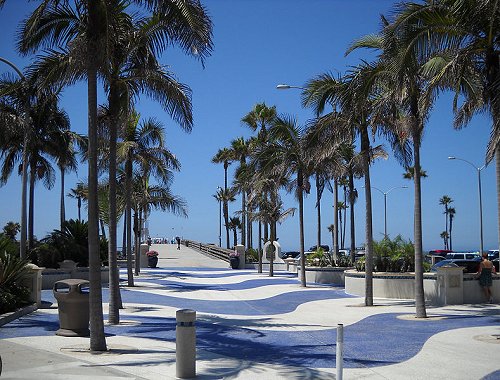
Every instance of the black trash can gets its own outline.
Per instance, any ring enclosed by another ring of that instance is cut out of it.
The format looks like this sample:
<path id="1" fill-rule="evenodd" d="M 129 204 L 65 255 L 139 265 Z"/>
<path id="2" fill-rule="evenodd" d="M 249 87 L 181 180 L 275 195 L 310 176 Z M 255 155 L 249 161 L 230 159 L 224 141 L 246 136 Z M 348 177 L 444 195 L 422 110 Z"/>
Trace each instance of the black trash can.
<path id="1" fill-rule="evenodd" d="M 81 279 L 68 279 L 55 282 L 53 288 L 53 292 L 58 304 L 58 310 L 60 327 L 56 334 L 62 336 L 77 336 L 84 337 L 90 335 L 89 326 L 89 294 L 88 289 L 89 281 Z"/>
<path id="2" fill-rule="evenodd" d="M 239 257 L 235 256 L 231 256 L 230 259 L 230 265 L 232 269 L 238 269 L 239 267 Z"/>

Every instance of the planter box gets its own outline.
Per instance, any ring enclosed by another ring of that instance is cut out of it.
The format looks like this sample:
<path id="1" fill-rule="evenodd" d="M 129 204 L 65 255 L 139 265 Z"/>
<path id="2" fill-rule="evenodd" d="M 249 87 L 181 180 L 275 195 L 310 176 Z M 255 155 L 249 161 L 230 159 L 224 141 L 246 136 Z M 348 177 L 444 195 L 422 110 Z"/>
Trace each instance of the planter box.
<path id="1" fill-rule="evenodd" d="M 486 302 L 485 297 L 474 274 L 460 274 L 458 281 L 454 281 L 454 276 L 445 276 L 444 272 L 436 273 L 424 273 L 424 292 L 426 301 L 433 305 L 482 303 Z M 373 297 L 400 299 L 415 299 L 415 277 L 414 273 L 379 273 L 375 272 L 373 275 Z M 352 270 L 345 272 L 345 289 L 346 293 L 360 296 L 365 296 L 365 273 Z M 495 303 L 500 302 L 500 276 L 493 276 L 492 291 Z M 460 294 L 456 294 L 458 290 Z"/>
<path id="2" fill-rule="evenodd" d="M 55 282 L 61 280 L 73 278 L 76 279 L 82 279 L 89 280 L 89 267 L 78 267 L 72 270 L 65 269 L 67 270 L 47 268 L 43 269 L 42 274 L 42 289 L 52 289 Z M 102 283 L 109 283 L 109 267 L 101 267 L 101 279 Z"/>
<path id="3" fill-rule="evenodd" d="M 306 282 L 311 283 L 327 284 L 331 284 L 341 286 L 345 286 L 345 278 L 344 271 L 347 270 L 352 269 L 352 267 L 307 267 L 306 265 L 305 272 L 306 278 Z M 301 273 L 299 270 L 299 280 L 301 280 Z"/>

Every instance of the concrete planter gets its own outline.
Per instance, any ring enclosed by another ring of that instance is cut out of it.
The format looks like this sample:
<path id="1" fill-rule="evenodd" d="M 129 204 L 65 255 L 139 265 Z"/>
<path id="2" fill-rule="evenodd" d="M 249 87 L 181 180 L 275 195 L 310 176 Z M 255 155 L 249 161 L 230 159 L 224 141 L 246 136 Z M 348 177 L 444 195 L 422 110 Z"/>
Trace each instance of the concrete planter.
<path id="1" fill-rule="evenodd" d="M 424 292 L 426 301 L 433 305 L 481 303 L 486 302 L 485 297 L 474 274 L 464 274 L 459 270 L 455 273 L 450 273 L 456 268 L 444 268 L 445 270 L 434 273 L 424 273 Z M 408 299 L 415 299 L 415 273 L 393 273 L 381 272 L 373 274 L 373 296 L 379 298 Z M 345 271 L 345 293 L 361 296 L 365 296 L 365 273 L 354 270 Z M 492 289 L 495 304 L 500 302 L 500 276 L 494 276 Z"/>
<path id="2" fill-rule="evenodd" d="M 68 279 L 82 279 L 89 280 L 89 267 L 77 267 L 73 270 L 67 269 L 57 269 L 47 268 L 43 269 L 42 274 L 42 289 L 53 289 L 53 284 L 57 281 Z M 102 283 L 109 283 L 109 267 L 101 267 L 101 279 Z"/>
<path id="3" fill-rule="evenodd" d="M 341 286 L 345 286 L 345 276 L 344 274 L 345 270 L 353 269 L 350 267 L 308 267 L 306 266 L 305 270 L 306 282 L 308 283 L 331 284 Z M 299 269 L 299 280 L 301 280 L 301 273 Z"/>

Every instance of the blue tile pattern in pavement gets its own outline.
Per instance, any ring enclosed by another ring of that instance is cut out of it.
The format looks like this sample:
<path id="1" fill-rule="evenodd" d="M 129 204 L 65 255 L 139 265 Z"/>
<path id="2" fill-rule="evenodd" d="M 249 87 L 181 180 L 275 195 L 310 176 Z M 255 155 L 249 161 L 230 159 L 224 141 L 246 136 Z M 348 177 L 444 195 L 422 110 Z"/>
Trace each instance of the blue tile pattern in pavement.
<path id="1" fill-rule="evenodd" d="M 312 301 L 344 297 L 348 297 L 340 288 L 298 289 L 264 299 L 233 301 L 201 300 L 149 293 L 144 287 L 139 291 L 133 289 L 122 289 L 122 302 L 139 304 L 140 311 L 154 310 L 160 305 L 178 308 L 190 308 L 198 311 L 197 330 L 197 348 L 240 360 L 249 360 L 265 363 L 318 368 L 335 367 L 336 329 L 328 328 L 320 329 L 316 326 L 309 326 L 306 321 L 299 325 L 295 324 L 282 330 L 267 329 L 266 316 L 291 312 L 301 305 Z M 454 329 L 498 324 L 499 315 L 450 315 L 442 319 L 421 321 L 398 318 L 399 314 L 387 313 L 370 316 L 344 328 L 344 367 L 349 368 L 374 367 L 400 363 L 413 357 L 420 351 L 427 340 L 435 334 Z M 124 314 L 121 319 L 138 323 L 104 327 L 108 335 L 129 336 L 175 342 L 175 319 L 170 317 L 148 317 L 135 314 Z M 6 325 L 0 329 L 0 338 L 53 335 L 59 326 L 57 315 L 39 311 Z M 187 287 L 186 291 L 193 290 L 198 286 L 202 289 L 227 290 L 253 289 L 258 293 L 258 287 L 280 285 L 290 280 L 286 278 L 265 279 L 261 277 L 233 284 L 186 284 L 168 279 L 174 275 L 167 272 L 143 280 L 167 289 Z M 51 291 L 44 291 L 43 298 L 47 301 L 53 301 Z M 191 272 L 192 277 L 205 278 L 206 273 Z M 496 372 L 489 375 L 484 379 L 496 378 Z M 107 289 L 104 289 L 104 299 L 107 299 Z M 237 316 L 256 316 L 250 319 Z M 187 277 L 186 273 L 178 271 L 182 276 Z"/>

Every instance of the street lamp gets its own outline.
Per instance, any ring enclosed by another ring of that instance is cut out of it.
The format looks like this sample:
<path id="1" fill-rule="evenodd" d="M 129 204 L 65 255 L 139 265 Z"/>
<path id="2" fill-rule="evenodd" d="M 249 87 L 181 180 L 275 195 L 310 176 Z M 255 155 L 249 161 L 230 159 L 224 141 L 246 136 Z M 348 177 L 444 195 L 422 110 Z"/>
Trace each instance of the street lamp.
<path id="1" fill-rule="evenodd" d="M 297 86 L 285 84 L 278 84 L 276 87 L 276 88 L 281 90 L 285 89 L 289 89 L 293 88 L 298 89 L 304 89 L 304 87 Z"/>
<path id="2" fill-rule="evenodd" d="M 386 191 L 385 192 L 378 188 L 374 186 L 370 187 L 378 191 L 383 194 L 384 200 L 384 238 L 387 238 L 387 194 L 396 189 L 400 188 L 405 189 L 409 187 L 407 186 L 396 186 Z"/>
<path id="3" fill-rule="evenodd" d="M 28 105 L 28 100 L 24 103 L 23 101 L 24 115 L 23 121 L 24 125 L 24 143 L 22 155 L 22 194 L 21 217 L 20 257 L 22 259 L 26 259 L 27 222 L 27 203 L 26 199 L 27 191 L 27 172 L 28 162 L 27 151 L 29 118 Z M 22 73 L 12 62 L 0 57 L 0 61 L 5 63 L 15 70 L 20 77 L 24 86 L 26 77 Z"/>
<path id="4" fill-rule="evenodd" d="M 219 247 L 222 247 L 221 235 L 222 233 L 222 203 L 221 201 L 222 189 L 219 185 L 217 188 L 219 195 L 219 200 L 218 198 L 219 204 Z"/>
<path id="5" fill-rule="evenodd" d="M 465 162 L 470 165 L 477 171 L 478 183 L 479 206 L 479 212 L 480 234 L 480 255 L 482 255 L 483 251 L 483 229 L 482 206 L 482 201 L 481 178 L 481 171 L 487 166 L 485 165 L 481 166 L 483 167 L 478 167 L 471 162 L 465 159 L 452 156 L 449 156 L 448 159 L 451 160 L 459 160 Z"/>

